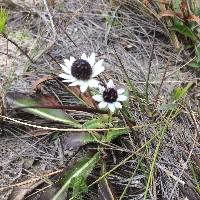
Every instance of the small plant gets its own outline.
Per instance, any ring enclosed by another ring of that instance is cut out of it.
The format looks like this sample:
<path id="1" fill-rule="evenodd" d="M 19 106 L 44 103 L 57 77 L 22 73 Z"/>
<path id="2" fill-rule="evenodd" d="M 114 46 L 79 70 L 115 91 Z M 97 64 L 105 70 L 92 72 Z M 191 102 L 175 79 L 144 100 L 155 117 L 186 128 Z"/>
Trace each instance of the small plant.
<path id="1" fill-rule="evenodd" d="M 34 62 L 26 52 L 26 51 L 21 48 L 16 42 L 9 38 L 7 33 L 6 32 L 6 26 L 8 18 L 8 14 L 7 10 L 1 7 L 0 10 L 0 36 L 4 38 L 17 47 L 22 53 L 24 55 L 32 62 L 30 63 L 34 63 Z"/>
<path id="2" fill-rule="evenodd" d="M 56 180 L 55 183 L 57 190 L 52 196 L 51 200 L 78 199 L 82 199 L 83 194 L 89 190 L 94 184 L 98 184 L 99 195 L 104 197 L 104 199 L 116 199 L 115 195 L 107 177 L 111 172 L 129 161 L 135 155 L 139 155 L 140 150 L 144 152 L 136 158 L 138 162 L 132 176 L 132 178 L 139 168 L 146 152 L 151 144 L 155 141 L 155 150 L 153 154 L 152 161 L 149 165 L 149 169 L 145 169 L 146 177 L 146 185 L 144 193 L 144 199 L 148 198 L 149 189 L 153 179 L 157 157 L 165 135 L 166 134 L 171 122 L 180 112 L 182 102 L 192 84 L 190 83 L 185 87 L 181 87 L 177 88 L 172 92 L 169 104 L 164 104 L 159 107 L 157 114 L 162 113 L 164 117 L 153 127 L 153 132 L 144 144 L 138 149 L 126 157 L 114 166 L 111 170 L 107 171 L 106 152 L 106 147 L 111 145 L 113 140 L 125 134 L 128 135 L 134 126 L 132 119 L 131 107 L 128 100 L 128 92 L 126 88 L 118 87 L 111 79 L 105 82 L 95 77 L 104 71 L 103 60 L 95 62 L 95 55 L 94 53 L 88 58 L 84 53 L 79 60 L 72 57 L 64 60 L 65 64 L 60 65 L 64 72 L 58 75 L 62 80 L 55 79 L 76 99 L 77 105 L 60 105 L 57 100 L 50 96 L 44 95 L 36 97 L 29 97 L 19 96 L 14 98 L 10 96 L 14 103 L 17 107 L 35 115 L 39 116 L 43 118 L 64 124 L 67 128 L 51 128 L 54 130 L 67 132 L 71 131 L 72 133 L 67 142 L 74 147 L 78 144 L 79 147 L 90 143 L 95 144 L 93 151 L 83 154 L 81 158 L 68 165 L 61 177 Z M 83 121 L 75 119 L 65 112 L 67 110 L 77 110 L 92 113 L 92 118 Z M 120 200 L 125 195 L 128 185 L 121 194 Z M 44 128 L 49 128 L 35 125 L 33 127 Z M 95 176 L 90 173 L 96 169 Z M 95 82 L 94 86 L 91 82 Z M 128 83 L 131 84 L 129 79 Z"/>
<path id="3" fill-rule="evenodd" d="M 154 6 L 150 7 L 151 1 L 144 1 L 142 4 L 149 12 L 151 14 L 159 20 L 163 25 L 167 31 L 171 39 L 172 44 L 177 48 L 175 49 L 179 49 L 181 48 L 181 44 L 183 44 L 185 49 L 195 50 L 194 52 L 196 56 L 193 61 L 191 61 L 188 65 L 195 68 L 199 68 L 200 67 L 199 56 L 199 44 L 200 40 L 198 30 L 199 32 L 200 24 L 200 10 L 195 2 L 189 3 L 188 1 L 184 0 L 176 0 L 172 1 L 156 1 L 155 3 L 159 9 L 159 11 L 157 10 L 153 10 Z"/>
<path id="4" fill-rule="evenodd" d="M 66 130 L 73 128 L 82 130 L 83 134 L 76 136 L 72 137 L 71 145 L 74 139 L 83 145 L 91 142 L 99 144 L 97 152 L 93 155 L 86 155 L 68 170 L 66 172 L 57 183 L 60 188 L 52 199 L 55 200 L 62 200 L 69 189 L 72 189 L 72 199 L 80 198 L 81 193 L 87 191 L 87 187 L 86 180 L 92 170 L 99 164 L 101 165 L 103 161 L 101 154 L 103 150 L 102 143 L 109 143 L 114 139 L 128 132 L 128 128 L 118 119 L 116 124 L 116 117 L 118 117 L 119 109 L 123 109 L 123 102 L 127 100 L 128 98 L 124 88 L 118 88 L 114 85 L 113 80 L 109 80 L 107 84 L 94 78 L 102 72 L 104 71 L 103 63 L 102 59 L 96 62 L 95 61 L 95 55 L 93 52 L 89 58 L 86 54 L 82 54 L 81 58 L 77 59 L 73 57 L 64 60 L 64 64 L 60 65 L 64 72 L 58 75 L 63 79 L 62 82 L 67 82 L 72 93 L 78 100 L 83 99 L 81 100 L 86 105 L 88 104 L 88 100 L 94 104 L 93 108 L 86 106 L 75 106 L 74 109 L 79 108 L 79 110 L 87 110 L 97 113 L 95 117 L 82 123 L 66 114 L 64 110 L 70 108 L 70 106 L 61 106 L 53 97 L 44 95 L 41 97 L 35 98 L 20 96 L 14 99 L 14 103 L 18 108 L 23 109 L 28 112 L 46 119 L 51 120 L 65 124 L 68 128 Z M 105 129 L 101 135 L 98 131 L 98 129 Z M 105 177 L 103 183 L 101 180 L 100 184 L 108 183 Z M 76 95 L 74 91 L 76 91 L 79 90 L 79 95 Z M 94 100 L 99 103 L 97 108 L 97 106 Z M 84 96 L 88 97 L 84 102 Z M 104 172 L 106 167 L 104 162 Z"/>
<path id="5" fill-rule="evenodd" d="M 189 48 L 195 49 L 195 53 L 196 57 L 195 60 L 189 63 L 189 66 L 196 68 L 200 68 L 199 55 L 200 57 L 198 44 L 200 40 L 198 32 L 198 30 L 200 26 L 200 9 L 195 5 L 190 5 L 184 0 L 180 0 L 178 1 L 174 1 L 171 6 L 169 10 L 165 10 L 161 15 L 161 16 L 170 17 L 171 21 L 171 25 L 168 26 L 170 30 L 175 32 L 179 35 L 182 36 L 182 40 L 185 44 L 186 49 Z M 180 39 L 177 40 L 181 40 L 181 36 L 177 38 L 180 38 Z"/>

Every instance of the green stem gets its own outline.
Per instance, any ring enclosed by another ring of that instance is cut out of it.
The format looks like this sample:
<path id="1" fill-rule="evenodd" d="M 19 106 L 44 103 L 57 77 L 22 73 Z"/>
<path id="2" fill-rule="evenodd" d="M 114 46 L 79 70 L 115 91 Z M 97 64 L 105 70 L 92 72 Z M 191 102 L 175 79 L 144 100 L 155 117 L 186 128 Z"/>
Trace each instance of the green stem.
<path id="1" fill-rule="evenodd" d="M 147 198 L 148 190 L 152 181 L 153 173 L 154 173 L 154 169 L 157 158 L 161 144 L 167 129 L 172 119 L 176 116 L 177 112 L 181 111 L 178 108 L 174 114 L 174 111 L 174 110 L 171 111 L 166 121 L 165 125 L 162 129 L 161 131 L 161 135 L 159 136 L 159 140 L 156 146 L 156 147 L 153 158 L 152 163 L 151 165 L 149 174 L 146 187 L 144 194 L 144 198 L 142 199 L 146 200 Z M 173 113 L 174 115 L 172 116 Z"/>
<path id="2" fill-rule="evenodd" d="M 113 114 L 110 110 L 109 115 L 109 124 L 111 128 L 112 126 L 112 121 L 113 117 L 112 116 Z"/>

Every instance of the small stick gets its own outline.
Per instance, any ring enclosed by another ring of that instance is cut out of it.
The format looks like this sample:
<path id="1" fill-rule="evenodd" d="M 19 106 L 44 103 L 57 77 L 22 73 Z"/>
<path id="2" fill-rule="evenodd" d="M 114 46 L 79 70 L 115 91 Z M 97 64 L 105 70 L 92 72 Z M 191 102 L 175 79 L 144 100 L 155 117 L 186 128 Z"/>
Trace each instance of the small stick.
<path id="1" fill-rule="evenodd" d="M 166 65 L 165 70 L 163 74 L 161 82 L 159 86 L 157 95 L 156 95 L 155 99 L 154 103 L 155 101 L 154 105 L 155 110 L 156 109 L 158 101 L 158 100 L 160 93 L 163 83 L 166 78 L 166 74 L 169 67 L 169 59 Z"/>
<path id="2" fill-rule="evenodd" d="M 153 39 L 151 52 L 148 65 L 148 72 L 146 81 L 145 92 L 147 106 L 148 108 L 149 102 L 148 90 L 149 86 L 149 81 L 151 70 L 151 66 L 153 57 L 153 53 L 155 44 L 155 34 L 156 26 L 155 24 Z"/>
<path id="3" fill-rule="evenodd" d="M 34 64 L 35 63 L 31 57 L 20 47 L 17 43 L 8 38 L 8 36 L 4 33 L 2 33 L 3 37 L 8 40 L 8 41 L 14 45 L 27 57 L 31 62 L 32 63 Z"/>

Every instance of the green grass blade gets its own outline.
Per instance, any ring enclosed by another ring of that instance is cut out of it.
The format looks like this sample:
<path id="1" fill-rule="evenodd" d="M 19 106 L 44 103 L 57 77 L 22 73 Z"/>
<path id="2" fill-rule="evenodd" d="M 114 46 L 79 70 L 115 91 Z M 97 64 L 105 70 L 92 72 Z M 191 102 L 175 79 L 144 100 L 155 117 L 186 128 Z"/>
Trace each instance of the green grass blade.
<path id="1" fill-rule="evenodd" d="M 87 157 L 80 161 L 76 164 L 68 171 L 65 174 L 61 182 L 63 183 L 63 185 L 60 190 L 56 193 L 52 199 L 53 200 L 62 200 L 59 198 L 63 196 L 63 193 L 67 192 L 67 191 L 70 186 L 70 184 L 73 179 L 73 178 L 83 176 L 84 178 L 88 178 L 87 177 L 93 169 L 100 158 L 100 154 L 98 153 L 96 153 L 93 157 L 89 158 Z"/>
<path id="2" fill-rule="evenodd" d="M 8 16 L 8 14 L 6 10 L 2 8 L 0 8 L 0 33 L 3 33 L 5 29 L 5 26 L 7 22 Z"/>
<path id="3" fill-rule="evenodd" d="M 128 189 L 128 188 L 130 185 L 133 179 L 133 178 L 135 175 L 144 157 L 142 156 L 139 160 L 138 158 L 138 162 L 136 166 L 136 167 L 133 172 L 128 183 L 125 188 L 120 197 L 119 200 L 122 200 L 124 196 Z"/>
<path id="4" fill-rule="evenodd" d="M 177 87 L 173 92 L 171 96 L 171 99 L 176 102 L 180 101 L 182 99 L 186 96 L 188 91 L 193 84 L 194 83 L 188 83 L 187 86 L 183 87 Z"/>
<path id="5" fill-rule="evenodd" d="M 156 147 L 153 157 L 152 162 L 150 167 L 150 171 L 149 173 L 147 182 L 146 187 L 144 194 L 144 198 L 142 199 L 146 200 L 147 198 L 149 188 L 152 181 L 153 176 L 154 172 L 154 169 L 157 158 L 159 151 L 161 145 L 164 137 L 169 125 L 170 125 L 171 120 L 176 116 L 179 111 L 179 110 L 178 108 L 174 114 L 174 110 L 171 111 L 167 119 L 166 118 L 166 122 L 164 126 L 162 128 L 162 124 L 161 127 L 161 131 L 158 142 L 156 146 Z"/>
<path id="6" fill-rule="evenodd" d="M 170 29 L 171 30 L 179 33 L 184 36 L 184 37 L 189 38 L 194 42 L 195 42 L 199 39 L 198 38 L 189 27 L 185 25 L 180 23 L 178 20 L 174 20 L 174 25 L 171 26 Z"/>

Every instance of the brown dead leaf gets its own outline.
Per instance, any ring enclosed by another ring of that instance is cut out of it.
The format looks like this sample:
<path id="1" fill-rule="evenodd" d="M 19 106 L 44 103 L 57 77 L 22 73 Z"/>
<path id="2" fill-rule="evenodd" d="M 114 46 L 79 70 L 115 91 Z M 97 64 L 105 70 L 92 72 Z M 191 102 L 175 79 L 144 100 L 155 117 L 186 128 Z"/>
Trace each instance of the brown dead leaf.
<path id="1" fill-rule="evenodd" d="M 26 195 L 36 188 L 37 187 L 42 183 L 43 183 L 43 180 L 38 180 L 36 183 L 34 182 L 19 186 L 19 187 L 14 188 L 14 189 L 10 195 L 8 199 L 9 200 L 24 200 Z"/>
<path id="2" fill-rule="evenodd" d="M 187 3 L 183 1 L 180 3 L 180 10 L 184 13 L 186 10 L 187 12 Z"/>
<path id="3" fill-rule="evenodd" d="M 148 0 L 143 0 L 143 4 L 146 6 L 148 6 L 150 3 L 150 1 Z"/>
<path id="4" fill-rule="evenodd" d="M 47 106 L 51 107 L 55 107 L 60 106 L 60 104 L 54 97 L 49 95 L 43 95 L 45 94 L 41 95 L 38 97 L 38 98 L 40 105 L 46 107 Z"/>
<path id="5" fill-rule="evenodd" d="M 170 1 L 169 3 L 169 0 L 159 0 L 159 4 L 168 5 L 169 5 Z M 147 6 L 153 1 L 151 0 L 143 0 L 143 4 Z"/>
<path id="6" fill-rule="evenodd" d="M 89 92 L 86 91 L 85 93 L 81 93 L 79 87 L 77 86 L 71 87 L 73 86 L 68 86 L 64 84 L 61 81 L 57 80 L 59 83 L 60 84 L 69 92 L 75 96 L 79 99 L 83 101 L 87 106 L 91 108 L 95 108 L 96 109 L 97 107 L 95 102 L 92 98 Z"/>
<path id="7" fill-rule="evenodd" d="M 197 16 L 190 14 L 189 13 L 188 20 L 189 21 L 193 21 L 196 22 L 200 27 L 200 18 Z"/>
<path id="8" fill-rule="evenodd" d="M 33 130 L 29 131 L 29 134 L 27 137 L 31 137 L 29 135 L 30 135 L 34 137 L 42 136 L 47 135 L 49 135 L 53 133 L 51 131 L 43 130 L 37 129 L 39 130 Z M 27 136 L 23 136 L 25 137 Z"/>
<path id="9" fill-rule="evenodd" d="M 53 77 L 51 76 L 42 76 L 44 77 L 40 78 L 33 83 L 32 90 L 36 91 L 41 89 L 41 88 L 45 81 L 53 79 Z"/>
<path id="10" fill-rule="evenodd" d="M 54 7 L 56 3 L 56 0 L 49 0 L 47 1 L 48 5 L 49 6 L 50 6 Z"/>
<path id="11" fill-rule="evenodd" d="M 170 17 L 168 16 L 173 17 L 175 16 L 175 12 L 174 12 L 171 10 L 166 10 L 162 12 L 159 14 L 160 19 L 162 17 Z"/>
<path id="12" fill-rule="evenodd" d="M 89 107 L 96 108 L 96 105 L 94 101 L 89 93 L 89 92 L 86 91 L 85 93 L 81 93 L 79 87 L 69 87 L 70 90 L 76 94 L 74 95 L 80 96 L 78 97 L 82 97 L 81 98 Z"/>
<path id="13" fill-rule="evenodd" d="M 174 16 L 181 18 L 182 20 L 183 16 L 182 13 L 175 13 L 174 11 L 170 10 L 166 10 L 164 11 L 159 14 L 159 18 L 166 17 L 176 17 Z"/>

